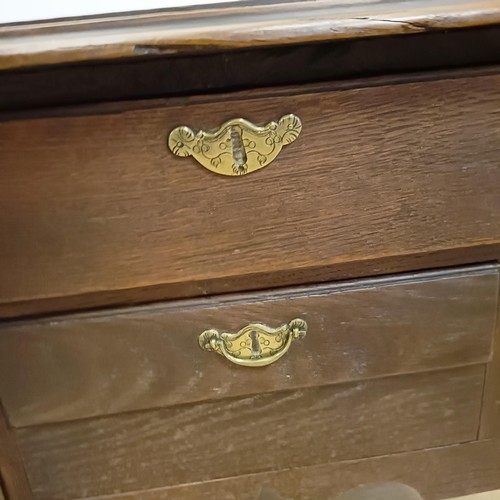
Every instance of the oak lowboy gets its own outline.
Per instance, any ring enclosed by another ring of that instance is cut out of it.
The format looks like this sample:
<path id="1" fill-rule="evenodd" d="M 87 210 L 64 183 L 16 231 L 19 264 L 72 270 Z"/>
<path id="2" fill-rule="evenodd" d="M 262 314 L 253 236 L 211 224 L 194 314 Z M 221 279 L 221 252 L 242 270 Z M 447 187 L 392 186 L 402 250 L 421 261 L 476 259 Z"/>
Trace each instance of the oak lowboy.
<path id="1" fill-rule="evenodd" d="M 499 347 L 500 169 L 500 9 L 495 2 L 339 2 L 323 0 L 260 5 L 235 5 L 0 27 L 0 213 L 0 498 L 52 500 L 265 499 L 328 500 L 360 484 L 387 482 L 406 483 L 429 500 L 500 488 L 500 351 Z"/>

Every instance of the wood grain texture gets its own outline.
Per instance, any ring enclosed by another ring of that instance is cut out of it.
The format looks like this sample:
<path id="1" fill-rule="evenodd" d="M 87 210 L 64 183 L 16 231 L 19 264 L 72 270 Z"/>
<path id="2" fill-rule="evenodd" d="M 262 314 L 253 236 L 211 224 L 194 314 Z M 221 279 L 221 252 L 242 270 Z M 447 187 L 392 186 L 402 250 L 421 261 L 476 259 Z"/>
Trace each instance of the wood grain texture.
<path id="1" fill-rule="evenodd" d="M 374 0 L 349 2 L 329 0 L 260 4 L 258 9 L 253 5 L 198 9 L 185 12 L 164 12 L 143 15 L 102 17 L 93 19 L 19 26 L 5 26 L 0 29 L 0 69 L 22 68 L 30 66 L 133 57 L 146 57 L 221 49 L 316 42 L 325 40 L 419 33 L 440 29 L 448 29 L 500 23 L 500 8 L 496 0 L 420 0 L 409 3 L 401 0 L 383 1 Z"/>
<path id="2" fill-rule="evenodd" d="M 213 102 L 170 106 L 105 115 L 3 122 L 0 126 L 0 148 L 4 164 L 0 172 L 0 239 L 9 243 L 1 247 L 0 301 L 5 303 L 161 285 L 174 287 L 187 281 L 196 295 L 204 294 L 203 282 L 218 280 L 221 293 L 226 279 L 336 266 L 379 259 L 499 244 L 500 240 L 500 168 L 498 163 L 500 124 L 500 76 L 487 76 L 335 92 L 308 93 L 304 88 L 273 98 L 273 94 L 241 100 L 233 97 L 230 106 L 219 96 Z M 206 129 L 240 115 L 258 124 L 292 111 L 301 117 L 305 127 L 299 140 L 285 149 L 270 167 L 243 178 L 225 178 L 208 172 L 188 159 L 171 156 L 164 142 L 169 131 L 182 123 Z"/>
<path id="3" fill-rule="evenodd" d="M 419 274 L 255 294 L 230 296 L 165 304 L 161 306 L 65 317 L 5 325 L 0 330 L 0 396 L 13 426 L 24 426 L 223 398 L 366 379 L 394 374 L 424 371 L 489 361 L 497 310 L 498 266 L 481 267 Z M 309 326 L 308 336 L 299 343 L 295 342 L 285 357 L 267 368 L 252 369 L 236 366 L 221 356 L 203 351 L 198 347 L 198 335 L 210 327 L 234 332 L 254 321 L 276 327 L 297 317 L 305 319 Z"/>
<path id="4" fill-rule="evenodd" d="M 335 500 L 338 495 L 360 484 L 372 483 L 384 481 L 395 481 L 410 485 L 417 489 L 425 500 L 441 500 L 456 496 L 492 490 L 500 488 L 500 441 L 484 441 L 385 456 L 354 461 L 348 461 L 237 477 L 195 484 L 153 489 L 149 491 L 137 491 L 132 493 L 93 497 L 92 500 L 211 500 L 215 498 L 222 500 L 256 500 L 263 491 L 273 492 L 282 500 Z"/>
<path id="5" fill-rule="evenodd" d="M 5 417 L 2 407 L 0 406 L 0 500 L 10 500 L 31 500 L 32 496 L 31 491 L 21 458 L 18 451 L 15 437 Z"/>
<path id="6" fill-rule="evenodd" d="M 169 409 L 15 430 L 35 499 L 50 500 L 84 497 L 187 483 L 232 476 L 378 455 L 476 440 L 485 370 L 483 365 L 479 365 L 446 371 L 391 377 L 375 380 L 253 396 L 177 407 Z"/>

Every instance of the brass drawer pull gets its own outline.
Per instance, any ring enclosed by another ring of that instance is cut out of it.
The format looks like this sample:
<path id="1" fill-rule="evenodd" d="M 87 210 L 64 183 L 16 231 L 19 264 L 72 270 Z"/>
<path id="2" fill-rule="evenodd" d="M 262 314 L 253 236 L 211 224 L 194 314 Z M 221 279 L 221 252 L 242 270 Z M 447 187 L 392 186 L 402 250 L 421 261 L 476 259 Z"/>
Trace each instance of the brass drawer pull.
<path id="1" fill-rule="evenodd" d="M 304 338 L 307 332 L 307 323 L 301 319 L 294 319 L 289 323 L 274 329 L 262 324 L 249 324 L 236 333 L 229 333 L 211 329 L 204 331 L 199 337 L 199 344 L 202 349 L 209 351 L 214 351 L 226 357 L 229 361 L 242 366 L 257 367 L 269 365 L 282 357 L 288 350 L 293 340 Z"/>
<path id="2" fill-rule="evenodd" d="M 290 114 L 282 117 L 278 122 L 272 121 L 266 125 L 259 127 L 246 120 L 239 118 L 226 122 L 217 130 L 206 132 L 201 130 L 195 133 L 192 129 L 186 126 L 177 127 L 170 134 L 168 140 L 168 146 L 172 153 L 180 157 L 193 156 L 202 166 L 215 173 L 230 176 L 244 175 L 260 169 L 271 163 L 280 152 L 283 146 L 291 143 L 298 137 L 302 128 L 301 120 L 295 115 Z"/>

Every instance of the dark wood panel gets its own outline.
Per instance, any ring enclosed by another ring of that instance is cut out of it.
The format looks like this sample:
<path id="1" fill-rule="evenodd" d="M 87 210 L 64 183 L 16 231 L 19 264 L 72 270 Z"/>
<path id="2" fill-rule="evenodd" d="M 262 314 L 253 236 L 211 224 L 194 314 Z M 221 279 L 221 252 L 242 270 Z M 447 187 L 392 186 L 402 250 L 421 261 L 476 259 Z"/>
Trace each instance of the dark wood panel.
<path id="1" fill-rule="evenodd" d="M 5 303 L 70 295 L 190 282 L 194 287 L 210 280 L 253 276 L 416 254 L 500 243 L 499 191 L 500 76 L 487 76 L 335 92 L 308 93 L 305 88 L 274 98 L 270 92 L 265 97 L 219 102 L 177 105 L 105 115 L 17 121 L 0 123 L 0 150 L 4 161 L 0 174 L 0 239 L 9 243 L 1 246 L 0 300 Z M 239 179 L 216 176 L 187 159 L 175 158 L 166 150 L 165 139 L 170 130 L 181 123 L 208 129 L 233 116 L 242 116 L 259 123 L 294 110 L 302 119 L 305 127 L 299 140 L 285 149 L 275 163 L 257 173 Z"/>
<path id="2" fill-rule="evenodd" d="M 463 73 L 471 72 L 470 66 L 500 64 L 500 25 L 478 28 L 434 32 L 398 37 L 396 44 L 393 37 L 375 37 L 320 43 L 252 49 L 239 49 L 226 52 L 211 52 L 204 54 L 112 61 L 105 64 L 57 65 L 20 71 L 0 71 L 0 109 L 12 111 L 0 113 L 0 120 L 20 115 L 19 110 L 45 107 L 45 114 L 60 112 L 46 106 L 151 98 L 198 93 L 208 93 L 270 86 L 300 84 L 322 81 L 383 75 L 387 81 L 387 74 L 400 73 L 399 77 L 409 79 L 436 79 L 446 77 L 448 72 L 442 68 L 458 68 Z M 426 75 L 407 74 L 424 70 L 433 72 Z M 346 87 L 354 83 L 339 81 L 338 86 Z M 483 73 L 493 68 L 480 68 Z"/>
<path id="3" fill-rule="evenodd" d="M 409 3 L 401 0 L 350 2 L 325 0 L 263 4 L 261 5 L 240 5 L 156 13 L 140 15 L 105 16 L 96 19 L 41 23 L 22 26 L 0 26 L 1 45 L 0 56 L 0 69 L 134 57 L 169 56 L 187 52 L 203 52 L 207 50 L 317 42 L 327 40 L 419 33 L 441 29 L 486 25 L 500 22 L 500 9 L 496 0 L 457 0 L 453 1 L 421 0 Z"/>
<path id="4" fill-rule="evenodd" d="M 498 269 L 495 265 L 410 275 L 270 292 L 170 303 L 162 306 L 46 319 L 38 322 L 13 323 L 0 329 L 0 396 L 14 426 L 24 426 L 205 400 L 327 384 L 486 362 L 490 359 L 497 305 Z M 203 351 L 198 347 L 198 335 L 210 327 L 234 332 L 254 321 L 276 327 L 297 317 L 305 318 L 310 328 L 304 341 L 294 343 L 286 356 L 270 367 L 255 369 L 236 366 L 221 356 Z"/>
<path id="5" fill-rule="evenodd" d="M 16 434 L 35 498 L 49 500 L 84 497 L 201 481 L 211 479 L 392 453 L 474 440 L 477 434 L 485 369 L 479 365 L 447 371 L 391 377 L 382 379 L 284 392 L 184 406 L 163 410 L 16 430 Z"/>
<path id="6" fill-rule="evenodd" d="M 463 495 L 493 490 L 500 488 L 500 441 L 484 441 L 373 458 L 300 468 L 275 472 L 256 474 L 216 481 L 123 494 L 119 494 L 94 498 L 100 500 L 209 500 L 216 498 L 220 500 L 251 500 L 260 499 L 263 492 L 275 493 L 280 499 L 295 500 L 335 500 L 337 495 L 360 484 L 393 481 L 411 485 L 419 491 L 425 500 L 441 500 Z"/>

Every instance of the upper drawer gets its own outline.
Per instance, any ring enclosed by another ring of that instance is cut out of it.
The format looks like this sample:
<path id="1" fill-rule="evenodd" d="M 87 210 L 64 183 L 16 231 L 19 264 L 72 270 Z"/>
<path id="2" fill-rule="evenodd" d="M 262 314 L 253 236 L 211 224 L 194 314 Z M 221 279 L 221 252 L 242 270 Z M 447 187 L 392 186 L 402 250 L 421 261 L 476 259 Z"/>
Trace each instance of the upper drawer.
<path id="1" fill-rule="evenodd" d="M 0 303 L 7 303 L 162 285 L 175 297 L 179 284 L 188 284 L 190 294 L 220 291 L 231 277 L 246 277 L 246 287 L 268 286 L 274 274 L 362 261 L 498 243 L 500 239 L 500 76 L 479 77 L 384 86 L 339 92 L 279 91 L 167 102 L 155 108 L 101 114 L 8 121 L 0 124 L 0 184 L 3 190 L 0 199 Z M 256 124 L 266 123 L 292 112 L 301 118 L 304 130 L 296 141 L 284 148 L 272 165 L 244 177 L 226 177 L 207 171 L 192 159 L 172 156 L 166 144 L 169 131 L 182 124 L 207 131 L 232 118 L 243 117 Z"/>
<path id="2" fill-rule="evenodd" d="M 498 266 L 481 266 L 469 268 L 260 293 L 172 303 L 156 306 L 13 323 L 0 329 L 0 398 L 12 425 L 20 426 L 74 419 L 209 400 L 341 383 L 487 362 L 490 358 L 497 307 Z M 214 353 L 200 350 L 197 337 L 208 328 L 235 332 L 249 324 L 260 323 L 275 328 L 295 318 L 302 318 L 308 323 L 308 334 L 299 342 L 293 342 L 287 354 L 270 366 L 255 368 L 241 367 Z"/>

